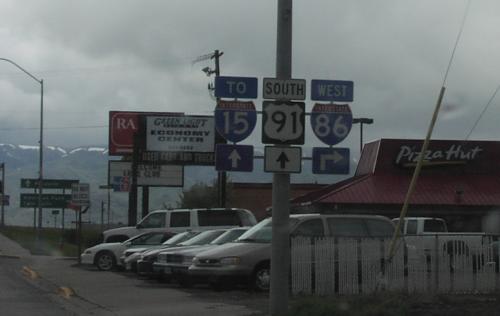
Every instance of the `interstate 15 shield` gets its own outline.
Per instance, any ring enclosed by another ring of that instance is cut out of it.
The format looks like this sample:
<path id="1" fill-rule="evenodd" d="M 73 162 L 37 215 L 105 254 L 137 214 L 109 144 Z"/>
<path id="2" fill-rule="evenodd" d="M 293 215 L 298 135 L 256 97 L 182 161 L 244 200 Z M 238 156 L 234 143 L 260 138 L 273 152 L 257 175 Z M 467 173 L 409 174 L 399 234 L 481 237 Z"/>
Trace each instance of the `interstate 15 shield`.
<path id="1" fill-rule="evenodd" d="M 215 112 L 215 118 L 216 130 L 227 140 L 234 143 L 242 141 L 250 135 L 255 127 L 257 118 L 257 115 L 254 103 L 250 101 L 246 102 L 236 101 L 225 101 L 219 100 Z"/>

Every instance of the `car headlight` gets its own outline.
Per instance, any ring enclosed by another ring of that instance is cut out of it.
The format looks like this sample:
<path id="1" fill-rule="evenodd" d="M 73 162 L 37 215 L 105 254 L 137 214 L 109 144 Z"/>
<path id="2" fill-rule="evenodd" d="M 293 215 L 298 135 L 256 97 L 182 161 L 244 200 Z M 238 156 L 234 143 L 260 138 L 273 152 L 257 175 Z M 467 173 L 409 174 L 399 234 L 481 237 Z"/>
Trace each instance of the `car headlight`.
<path id="1" fill-rule="evenodd" d="M 92 251 L 88 249 L 84 251 L 84 254 L 92 254 Z"/>
<path id="2" fill-rule="evenodd" d="M 238 257 L 227 257 L 225 258 L 221 258 L 220 260 L 220 264 L 223 265 L 239 265 L 241 261 L 242 260 Z"/>

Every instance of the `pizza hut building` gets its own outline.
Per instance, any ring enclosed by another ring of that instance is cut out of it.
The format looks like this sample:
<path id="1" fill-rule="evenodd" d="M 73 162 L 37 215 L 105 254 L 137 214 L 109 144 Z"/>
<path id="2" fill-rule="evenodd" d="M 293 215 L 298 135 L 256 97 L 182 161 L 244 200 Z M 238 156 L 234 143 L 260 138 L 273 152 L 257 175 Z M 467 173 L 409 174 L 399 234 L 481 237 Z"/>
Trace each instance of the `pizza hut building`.
<path id="1" fill-rule="evenodd" d="M 485 231 L 490 218 L 500 217 L 500 142 L 486 141 L 431 140 L 428 151 L 423 153 L 425 161 L 414 193 L 411 198 L 407 216 L 424 216 L 441 217 L 447 220 L 450 231 Z M 348 179 L 296 198 L 291 201 L 292 212 L 297 213 L 305 212 L 375 214 L 383 215 L 393 218 L 399 216 L 413 174 L 423 141 L 419 140 L 391 139 L 381 139 L 365 145 L 354 176 Z"/>

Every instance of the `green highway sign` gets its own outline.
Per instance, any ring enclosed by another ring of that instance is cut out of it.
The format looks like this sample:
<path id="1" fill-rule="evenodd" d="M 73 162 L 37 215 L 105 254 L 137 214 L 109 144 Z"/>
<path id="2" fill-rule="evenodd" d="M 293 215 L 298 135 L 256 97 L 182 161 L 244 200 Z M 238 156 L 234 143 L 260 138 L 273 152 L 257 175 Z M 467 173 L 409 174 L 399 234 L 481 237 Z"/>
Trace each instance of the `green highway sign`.
<path id="1" fill-rule="evenodd" d="M 43 188 L 46 189 L 71 189 L 73 184 L 77 183 L 80 181 L 78 180 L 56 179 L 43 179 Z M 27 178 L 22 178 L 21 181 L 21 188 L 28 188 L 35 189 L 39 187 L 38 182 L 39 184 L 39 179 Z"/>
<path id="2" fill-rule="evenodd" d="M 71 200 L 72 196 L 71 194 L 42 194 L 42 208 L 67 208 L 68 204 Z M 39 196 L 38 194 L 30 193 L 26 194 L 22 192 L 20 202 L 20 207 L 25 208 L 39 208 L 38 202 Z"/>

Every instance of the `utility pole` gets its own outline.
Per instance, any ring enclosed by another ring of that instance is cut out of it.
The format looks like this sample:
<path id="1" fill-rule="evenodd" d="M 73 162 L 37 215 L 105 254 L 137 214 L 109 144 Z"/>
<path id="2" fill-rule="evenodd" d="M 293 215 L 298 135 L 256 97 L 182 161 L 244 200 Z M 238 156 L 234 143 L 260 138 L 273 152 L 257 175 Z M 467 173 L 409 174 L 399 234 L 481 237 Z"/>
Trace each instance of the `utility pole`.
<path id="1" fill-rule="evenodd" d="M 225 170 L 220 172 L 218 172 L 218 184 L 219 206 L 225 209 L 226 205 L 226 186 L 227 178 Z M 223 52 L 219 52 L 219 50 L 215 50 L 213 57 L 215 61 L 215 78 L 219 77 L 220 75 L 220 70 L 219 57 L 222 56 Z M 220 98 L 217 98 L 217 102 L 218 102 Z M 226 143 L 226 141 L 223 142 Z"/>
<path id="2" fill-rule="evenodd" d="M 288 311 L 289 291 L 290 243 L 289 245 L 289 211 L 290 189 L 290 174 L 286 173 L 273 173 L 273 179 L 272 202 L 272 232 L 271 265 L 270 270 L 271 275 L 270 292 L 270 311 L 271 315 L 283 315 Z M 290 79 L 292 72 L 292 0 L 278 0 L 277 21 L 277 40 L 276 63 L 276 78 L 281 79 Z"/>
<path id="3" fill-rule="evenodd" d="M 220 76 L 220 57 L 224 54 L 218 50 L 215 50 L 214 53 L 209 54 L 201 56 L 194 60 L 193 63 L 209 59 L 214 59 L 215 63 L 215 69 L 213 70 L 208 67 L 203 68 L 202 71 L 208 76 L 214 73 L 216 78 Z M 226 208 L 226 185 L 227 179 L 226 172 L 222 171 L 218 173 L 217 181 L 218 191 L 218 203 L 219 207 Z M 211 92 L 214 88 L 210 83 L 208 88 Z M 218 142 L 221 143 L 226 143 L 226 140 Z M 216 101 L 218 102 L 220 98 L 217 98 Z"/>

